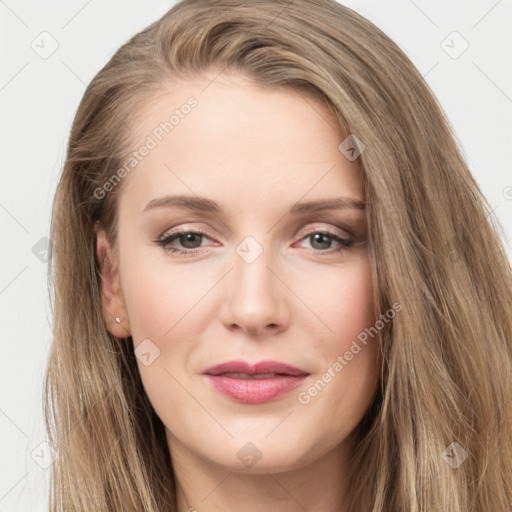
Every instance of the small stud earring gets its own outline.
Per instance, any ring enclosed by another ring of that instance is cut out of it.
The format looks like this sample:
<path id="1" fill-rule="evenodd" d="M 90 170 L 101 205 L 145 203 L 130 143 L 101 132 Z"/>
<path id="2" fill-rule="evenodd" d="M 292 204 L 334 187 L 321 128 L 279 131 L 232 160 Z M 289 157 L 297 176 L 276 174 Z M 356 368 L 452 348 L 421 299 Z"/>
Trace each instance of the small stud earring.
<path id="1" fill-rule="evenodd" d="M 115 317 L 115 322 L 119 324 L 120 323 L 125 320 L 124 319 L 123 317 Z"/>

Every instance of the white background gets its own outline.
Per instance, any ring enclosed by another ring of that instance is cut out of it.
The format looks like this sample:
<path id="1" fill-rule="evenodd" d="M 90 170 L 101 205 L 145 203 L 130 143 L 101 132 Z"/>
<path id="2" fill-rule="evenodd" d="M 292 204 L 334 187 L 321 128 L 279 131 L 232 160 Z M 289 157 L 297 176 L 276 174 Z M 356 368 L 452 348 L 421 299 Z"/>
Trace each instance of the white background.
<path id="1" fill-rule="evenodd" d="M 164 14 L 175 2 L 154 0 L 144 2 L 136 1 L 88 0 L 35 1 L 0 0 L 0 126 L 1 154 L 0 222 L 3 246 L 0 256 L 1 353 L 0 358 L 0 512 L 45 511 L 49 470 L 43 469 L 35 460 L 44 465 L 49 455 L 45 450 L 41 407 L 43 375 L 51 334 L 46 282 L 46 266 L 33 252 L 33 247 L 48 234 L 51 202 L 62 165 L 71 122 L 86 85 L 107 61 L 116 49 L 132 35 Z M 443 106 L 470 167 L 495 213 L 502 223 L 509 253 L 512 230 L 512 67 L 512 0 L 413 0 L 355 0 L 343 2 L 376 24 L 402 48 L 423 75 Z M 443 40 L 455 52 L 461 49 L 462 40 L 453 35 L 445 39 L 456 30 L 470 46 L 455 60 L 442 47 Z M 51 48 L 52 38 L 59 44 L 57 50 L 45 60 L 30 45 Z M 52 36 L 40 35 L 44 30 Z"/>

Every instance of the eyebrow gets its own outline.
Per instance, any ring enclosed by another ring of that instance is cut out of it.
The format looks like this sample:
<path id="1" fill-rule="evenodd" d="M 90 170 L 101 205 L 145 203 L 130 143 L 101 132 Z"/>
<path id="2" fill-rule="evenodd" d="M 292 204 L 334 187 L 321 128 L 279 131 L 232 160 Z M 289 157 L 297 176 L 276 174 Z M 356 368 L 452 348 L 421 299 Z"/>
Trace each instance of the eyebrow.
<path id="1" fill-rule="evenodd" d="M 151 200 L 142 211 L 146 212 L 157 208 L 176 207 L 189 210 L 207 212 L 219 215 L 222 214 L 222 209 L 215 201 L 205 198 L 184 195 L 174 196 L 167 195 Z M 364 211 L 367 203 L 358 199 L 343 197 L 336 197 L 336 198 L 305 202 L 299 203 L 295 203 L 290 210 L 290 214 L 296 215 L 324 210 L 345 209 L 352 209 Z"/>

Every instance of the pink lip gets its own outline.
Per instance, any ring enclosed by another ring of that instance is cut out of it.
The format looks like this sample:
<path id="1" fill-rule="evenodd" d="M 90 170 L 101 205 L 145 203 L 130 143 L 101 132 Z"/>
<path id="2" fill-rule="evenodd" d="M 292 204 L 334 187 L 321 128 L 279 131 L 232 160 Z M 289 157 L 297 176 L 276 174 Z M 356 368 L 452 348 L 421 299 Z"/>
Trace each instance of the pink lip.
<path id="1" fill-rule="evenodd" d="M 255 404 L 268 402 L 290 391 L 299 386 L 309 373 L 287 364 L 274 361 L 263 361 L 254 365 L 241 361 L 232 361 L 211 367 L 204 372 L 213 388 L 219 392 L 241 403 Z M 273 373 L 278 374 L 273 377 L 254 379 L 240 378 L 224 375 L 228 373 L 244 373 L 250 375 Z"/>
<path id="2" fill-rule="evenodd" d="M 233 372 L 238 373 L 245 373 L 251 375 L 266 373 L 278 373 L 290 375 L 307 375 L 308 372 L 287 364 L 276 361 L 262 361 L 253 365 L 250 364 L 244 361 L 231 361 L 214 366 L 211 367 L 204 371 L 205 374 L 212 375 L 219 375 L 223 373 L 229 373 Z"/>

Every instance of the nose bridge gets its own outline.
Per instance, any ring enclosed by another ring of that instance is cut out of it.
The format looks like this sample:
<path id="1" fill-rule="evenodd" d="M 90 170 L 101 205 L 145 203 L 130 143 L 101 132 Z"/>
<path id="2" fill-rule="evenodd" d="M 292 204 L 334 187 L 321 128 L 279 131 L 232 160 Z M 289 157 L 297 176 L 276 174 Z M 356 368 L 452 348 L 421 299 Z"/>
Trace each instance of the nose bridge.
<path id="1" fill-rule="evenodd" d="M 245 330 L 254 333 L 270 325 L 274 326 L 283 324 L 286 319 L 286 310 L 284 292 L 282 285 L 270 269 L 274 269 L 276 259 L 271 249 L 269 242 L 259 241 L 253 236 L 247 236 L 236 247 L 233 256 L 233 269 L 228 279 L 228 297 L 224 321 L 231 326 L 236 324 Z"/>
<path id="2" fill-rule="evenodd" d="M 271 277 L 274 277 L 268 267 L 272 268 L 272 262 L 274 257 L 268 244 L 264 247 L 254 236 L 248 236 L 235 248 L 233 280 L 235 287 L 244 287 L 244 293 L 248 293 L 249 297 L 260 293 L 269 294 L 270 290 L 273 286 Z"/>

